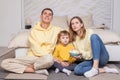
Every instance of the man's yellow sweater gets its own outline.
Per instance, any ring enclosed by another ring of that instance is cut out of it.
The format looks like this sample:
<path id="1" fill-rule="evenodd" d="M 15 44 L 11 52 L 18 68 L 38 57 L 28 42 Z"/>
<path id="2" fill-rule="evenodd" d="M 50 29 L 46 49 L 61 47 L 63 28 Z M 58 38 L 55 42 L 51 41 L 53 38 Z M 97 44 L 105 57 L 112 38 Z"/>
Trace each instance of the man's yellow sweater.
<path id="1" fill-rule="evenodd" d="M 42 56 L 52 53 L 54 49 L 56 44 L 57 38 L 58 33 L 62 30 L 61 29 L 60 27 L 56 27 L 51 25 L 46 29 L 45 29 L 40 26 L 40 22 L 36 23 L 36 24 L 32 29 L 29 36 L 30 47 L 28 51 L 28 55 L 31 56 Z"/>

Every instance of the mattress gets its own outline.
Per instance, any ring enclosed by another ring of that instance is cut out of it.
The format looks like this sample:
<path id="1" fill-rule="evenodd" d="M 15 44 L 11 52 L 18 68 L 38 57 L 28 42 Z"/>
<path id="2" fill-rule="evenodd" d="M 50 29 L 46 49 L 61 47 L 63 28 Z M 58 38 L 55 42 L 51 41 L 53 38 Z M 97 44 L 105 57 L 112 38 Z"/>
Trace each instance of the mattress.
<path id="1" fill-rule="evenodd" d="M 120 45 L 105 45 L 106 48 L 108 52 L 110 57 L 109 61 L 120 61 Z"/>
<path id="2" fill-rule="evenodd" d="M 110 57 L 109 61 L 120 61 L 120 55 L 119 57 L 120 51 L 120 45 L 114 45 L 108 44 L 110 45 L 105 45 L 106 48 L 108 52 Z M 27 53 L 28 48 L 17 48 L 15 51 L 15 57 L 17 58 L 18 57 L 25 56 Z"/>
<path id="3" fill-rule="evenodd" d="M 15 49 L 15 57 L 18 58 L 19 57 L 26 56 L 28 49 L 29 48 L 19 48 Z"/>

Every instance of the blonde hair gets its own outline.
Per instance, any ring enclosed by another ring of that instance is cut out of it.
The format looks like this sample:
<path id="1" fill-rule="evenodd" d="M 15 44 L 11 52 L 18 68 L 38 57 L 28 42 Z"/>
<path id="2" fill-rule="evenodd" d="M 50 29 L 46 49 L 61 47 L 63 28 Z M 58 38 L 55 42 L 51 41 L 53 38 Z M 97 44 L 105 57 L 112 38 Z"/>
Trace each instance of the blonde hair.
<path id="1" fill-rule="evenodd" d="M 69 42 L 71 42 L 72 41 L 70 37 L 70 34 L 68 31 L 64 30 L 62 31 L 60 31 L 57 37 L 57 44 L 60 43 L 60 38 L 62 34 L 67 35 L 69 36 Z"/>
<path id="2" fill-rule="evenodd" d="M 78 19 L 81 24 L 82 22 L 83 25 L 80 30 L 80 34 L 78 35 L 80 38 L 84 38 L 86 34 L 86 30 L 84 26 L 84 24 L 81 18 L 78 16 L 74 16 L 70 21 L 70 22 L 69 28 L 70 34 L 72 41 L 75 41 L 75 39 L 77 35 L 77 34 L 74 30 L 73 32 L 72 25 L 71 21 L 74 19 Z"/>

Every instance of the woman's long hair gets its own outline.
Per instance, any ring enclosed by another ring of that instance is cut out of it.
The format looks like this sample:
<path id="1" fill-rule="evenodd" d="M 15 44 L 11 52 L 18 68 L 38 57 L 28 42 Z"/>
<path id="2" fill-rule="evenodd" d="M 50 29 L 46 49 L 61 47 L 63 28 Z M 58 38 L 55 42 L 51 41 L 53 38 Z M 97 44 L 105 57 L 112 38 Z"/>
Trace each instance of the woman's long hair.
<path id="1" fill-rule="evenodd" d="M 86 33 L 86 28 L 85 30 L 84 24 L 82 20 L 79 16 L 73 16 L 75 17 L 71 18 L 69 28 L 69 30 L 72 42 L 73 41 L 75 41 L 77 34 L 74 30 L 73 32 L 72 25 L 71 21 L 76 18 L 77 20 L 78 18 L 79 22 L 83 24 L 83 25 L 80 30 L 80 34 L 78 35 L 81 39 L 85 37 Z"/>

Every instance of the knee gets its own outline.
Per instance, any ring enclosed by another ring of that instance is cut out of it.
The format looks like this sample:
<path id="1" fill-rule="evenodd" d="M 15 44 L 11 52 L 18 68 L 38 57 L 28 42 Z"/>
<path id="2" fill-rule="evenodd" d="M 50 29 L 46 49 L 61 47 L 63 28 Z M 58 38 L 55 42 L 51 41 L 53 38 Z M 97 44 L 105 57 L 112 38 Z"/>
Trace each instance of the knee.
<path id="1" fill-rule="evenodd" d="M 79 75 L 83 75 L 82 66 L 76 66 L 74 69 L 74 74 Z"/>
<path id="2" fill-rule="evenodd" d="M 92 34 L 91 36 L 91 40 L 94 39 L 98 38 L 98 35 L 96 34 Z"/>
<path id="3" fill-rule="evenodd" d="M 9 67 L 7 66 L 9 62 L 9 59 L 6 59 L 1 62 L 1 67 L 4 68 Z"/>
<path id="4" fill-rule="evenodd" d="M 51 66 L 54 64 L 54 61 L 52 56 L 50 55 L 49 55 L 45 58 L 47 58 L 46 61 L 47 64 Z"/>

